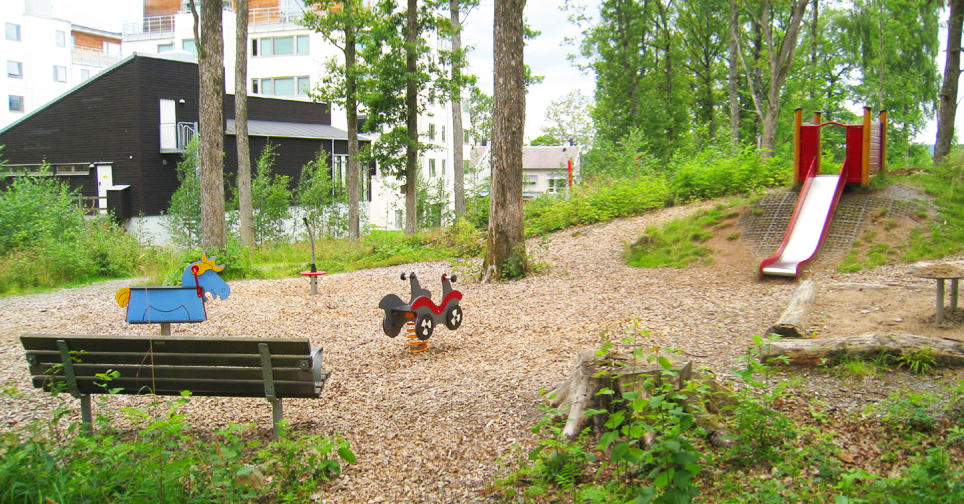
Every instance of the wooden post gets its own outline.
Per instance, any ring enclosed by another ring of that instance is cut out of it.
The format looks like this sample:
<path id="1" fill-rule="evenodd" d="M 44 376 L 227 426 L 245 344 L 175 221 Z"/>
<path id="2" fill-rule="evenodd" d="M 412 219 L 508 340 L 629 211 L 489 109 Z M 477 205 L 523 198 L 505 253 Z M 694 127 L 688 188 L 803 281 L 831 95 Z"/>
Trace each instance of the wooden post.
<path id="1" fill-rule="evenodd" d="M 867 186 L 869 182 L 870 145 L 871 146 L 871 107 L 864 107 L 864 118 L 862 132 L 862 149 L 861 172 L 861 185 Z"/>
<path id="2" fill-rule="evenodd" d="M 170 336 L 171 334 L 171 324 L 168 322 L 164 322 L 160 323 L 160 334 L 163 336 Z"/>
<path id="3" fill-rule="evenodd" d="M 816 131 L 816 160 L 815 175 L 819 175 L 821 172 L 822 152 L 822 141 L 821 130 L 819 127 Z M 816 111 L 813 120 L 815 125 L 820 125 L 822 118 L 822 112 Z"/>
<path id="4" fill-rule="evenodd" d="M 880 145 L 879 149 L 880 161 L 880 173 L 884 173 L 886 170 L 886 137 L 887 111 L 882 109 L 879 113 L 879 122 L 881 130 L 880 133 Z"/>
<path id="5" fill-rule="evenodd" d="M 944 318 L 944 287 L 945 287 L 943 278 L 938 278 L 937 281 L 936 320 L 936 322 L 938 325 L 942 323 Z"/>
<path id="6" fill-rule="evenodd" d="M 800 158 L 802 116 L 802 108 L 795 109 L 794 124 L 794 153 L 793 155 L 794 185 L 802 181 L 801 173 L 802 169 L 800 165 Z"/>

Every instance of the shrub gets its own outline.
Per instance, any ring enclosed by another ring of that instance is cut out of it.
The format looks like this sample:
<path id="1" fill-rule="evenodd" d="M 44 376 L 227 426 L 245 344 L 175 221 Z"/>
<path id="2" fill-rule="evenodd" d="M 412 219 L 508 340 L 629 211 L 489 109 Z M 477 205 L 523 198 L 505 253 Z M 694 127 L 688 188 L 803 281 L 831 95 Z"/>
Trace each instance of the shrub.
<path id="1" fill-rule="evenodd" d="M 318 229 L 321 235 L 328 236 L 343 236 L 347 234 L 348 227 L 347 212 L 347 193 L 344 187 L 332 181 L 325 151 L 321 150 L 315 160 L 305 165 L 302 169 L 298 185 L 294 193 L 294 200 L 300 209 L 302 217 L 312 223 L 313 229 Z"/>
<path id="2" fill-rule="evenodd" d="M 194 137 L 188 145 L 183 155 L 182 161 L 178 162 L 176 169 L 179 186 L 172 195 L 168 210 L 164 215 L 163 226 L 169 233 L 174 243 L 186 247 L 199 246 L 201 237 L 201 211 L 200 180 L 198 175 L 199 163 L 198 151 L 199 145 L 198 139 Z"/>
<path id="3" fill-rule="evenodd" d="M 769 187 L 789 184 L 790 180 L 790 163 L 786 160 L 779 158 L 764 160 L 756 149 L 746 147 L 735 155 L 715 147 L 711 147 L 687 157 L 674 159 L 674 166 L 669 183 L 673 201 L 681 203 L 738 194 L 751 194 Z"/>

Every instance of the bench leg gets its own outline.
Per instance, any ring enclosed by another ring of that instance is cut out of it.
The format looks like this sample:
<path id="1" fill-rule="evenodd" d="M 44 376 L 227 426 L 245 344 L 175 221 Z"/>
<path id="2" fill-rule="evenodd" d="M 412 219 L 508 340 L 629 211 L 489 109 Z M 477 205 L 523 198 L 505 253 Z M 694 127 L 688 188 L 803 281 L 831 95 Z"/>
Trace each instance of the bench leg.
<path id="1" fill-rule="evenodd" d="M 282 400 L 279 398 L 272 400 L 268 400 L 272 405 L 272 417 L 274 437 L 278 438 L 280 425 L 284 418 L 283 413 Z"/>
<path id="2" fill-rule="evenodd" d="M 92 416 L 90 396 L 86 394 L 79 397 L 81 408 L 81 415 L 84 429 L 88 434 L 92 434 L 93 430 L 92 421 Z"/>

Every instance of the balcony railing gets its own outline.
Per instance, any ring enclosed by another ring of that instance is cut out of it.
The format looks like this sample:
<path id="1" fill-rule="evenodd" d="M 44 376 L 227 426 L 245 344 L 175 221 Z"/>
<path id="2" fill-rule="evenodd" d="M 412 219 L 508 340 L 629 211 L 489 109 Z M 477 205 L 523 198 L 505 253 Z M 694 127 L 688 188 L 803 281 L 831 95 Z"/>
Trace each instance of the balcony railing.
<path id="1" fill-rule="evenodd" d="M 185 151 L 188 145 L 198 134 L 198 122 L 177 122 L 179 123 L 160 124 L 160 153 L 181 153 Z"/>
<path id="2" fill-rule="evenodd" d="M 119 61 L 120 55 L 111 55 L 101 50 L 82 46 L 74 46 L 72 53 L 72 63 L 80 65 L 96 67 L 101 68 L 105 68 Z"/>
<path id="3" fill-rule="evenodd" d="M 123 32 L 123 37 L 124 41 L 154 39 L 171 37 L 174 33 L 175 23 L 175 15 L 167 15 L 163 16 L 148 17 L 136 22 L 125 22 Z"/>

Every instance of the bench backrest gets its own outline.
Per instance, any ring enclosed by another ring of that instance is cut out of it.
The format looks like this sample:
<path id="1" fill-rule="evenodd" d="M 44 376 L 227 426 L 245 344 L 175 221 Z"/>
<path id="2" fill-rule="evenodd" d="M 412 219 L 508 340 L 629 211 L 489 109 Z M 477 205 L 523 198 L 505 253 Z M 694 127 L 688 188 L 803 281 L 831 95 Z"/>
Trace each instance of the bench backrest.
<path id="1" fill-rule="evenodd" d="M 279 397 L 314 398 L 320 396 L 327 373 L 321 370 L 321 348 L 312 349 L 308 340 L 301 338 L 223 338 L 180 336 L 47 335 L 26 334 L 20 338 L 25 350 L 34 386 L 50 390 L 54 383 L 63 383 L 70 389 L 63 356 L 65 352 L 72 357 L 72 367 L 77 392 L 81 394 L 106 393 L 104 381 L 96 376 L 115 370 L 121 375 L 110 380 L 107 389 L 122 388 L 121 394 L 153 393 L 159 395 L 178 395 L 186 389 L 197 395 L 244 397 L 265 397 L 270 394 Z M 264 362 L 269 362 L 274 391 L 266 391 Z"/>

